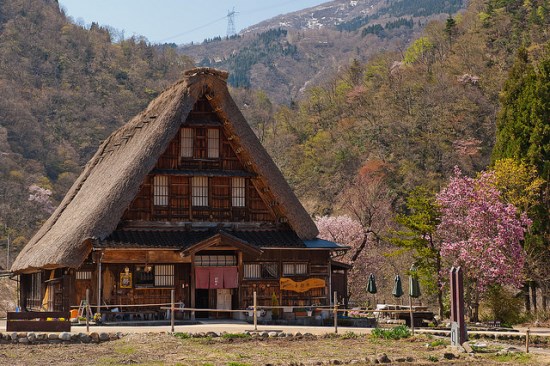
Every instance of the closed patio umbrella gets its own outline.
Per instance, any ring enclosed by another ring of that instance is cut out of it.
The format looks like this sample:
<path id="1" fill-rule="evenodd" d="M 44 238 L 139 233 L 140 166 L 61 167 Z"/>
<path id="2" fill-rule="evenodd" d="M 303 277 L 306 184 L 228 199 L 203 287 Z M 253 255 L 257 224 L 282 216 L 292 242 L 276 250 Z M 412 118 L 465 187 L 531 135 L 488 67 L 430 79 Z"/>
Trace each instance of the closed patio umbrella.
<path id="1" fill-rule="evenodd" d="M 394 287 L 392 293 L 393 296 L 397 298 L 401 297 L 404 293 L 403 294 L 402 283 L 399 275 L 396 275 L 394 282 Z"/>
<path id="2" fill-rule="evenodd" d="M 412 298 L 417 298 L 421 296 L 421 293 L 419 285 L 418 276 L 414 267 L 411 267 L 411 273 L 409 277 L 409 296 Z"/>
<path id="3" fill-rule="evenodd" d="M 374 295 L 373 298 L 373 308 L 376 308 L 376 299 L 375 294 L 377 293 L 377 289 L 376 285 L 375 278 L 374 274 L 371 273 L 369 276 L 368 283 L 366 289 L 367 292 Z"/>

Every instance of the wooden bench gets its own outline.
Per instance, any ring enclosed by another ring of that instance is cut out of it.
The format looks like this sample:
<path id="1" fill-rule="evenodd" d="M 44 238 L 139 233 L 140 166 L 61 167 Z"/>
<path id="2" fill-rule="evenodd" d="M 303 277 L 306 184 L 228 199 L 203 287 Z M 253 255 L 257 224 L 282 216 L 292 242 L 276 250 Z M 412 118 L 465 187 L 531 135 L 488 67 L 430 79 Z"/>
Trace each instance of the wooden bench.
<path id="1" fill-rule="evenodd" d="M 7 315 L 6 331 L 25 332 L 31 331 L 46 332 L 70 332 L 71 328 L 70 317 L 70 312 L 8 312 Z M 62 318 L 65 320 L 46 320 L 49 318 L 57 319 Z"/>

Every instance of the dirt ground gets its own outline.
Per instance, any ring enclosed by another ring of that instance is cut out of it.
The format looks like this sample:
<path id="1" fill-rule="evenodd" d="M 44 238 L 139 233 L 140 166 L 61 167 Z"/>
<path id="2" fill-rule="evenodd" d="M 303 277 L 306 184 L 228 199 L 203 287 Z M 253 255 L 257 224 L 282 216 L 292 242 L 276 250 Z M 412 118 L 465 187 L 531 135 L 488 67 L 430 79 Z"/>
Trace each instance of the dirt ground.
<path id="1" fill-rule="evenodd" d="M 484 351 L 473 356 L 455 353 L 459 359 L 446 360 L 444 354 L 453 352 L 447 346 L 448 342 L 424 335 L 398 341 L 375 339 L 369 336 L 360 336 L 349 334 L 327 338 L 322 337 L 295 339 L 278 338 L 258 339 L 194 338 L 180 339 L 171 334 L 129 334 L 118 340 L 99 344 L 64 344 L 36 345 L 6 344 L 0 345 L 0 365 L 125 365 L 129 364 L 150 365 L 220 365 L 235 366 L 258 365 L 286 365 L 373 364 L 376 357 L 385 352 L 393 364 L 414 365 L 469 365 L 473 364 L 494 365 L 550 365 L 550 355 L 540 355 L 519 353 L 497 356 L 495 352 L 503 347 L 491 345 Z"/>

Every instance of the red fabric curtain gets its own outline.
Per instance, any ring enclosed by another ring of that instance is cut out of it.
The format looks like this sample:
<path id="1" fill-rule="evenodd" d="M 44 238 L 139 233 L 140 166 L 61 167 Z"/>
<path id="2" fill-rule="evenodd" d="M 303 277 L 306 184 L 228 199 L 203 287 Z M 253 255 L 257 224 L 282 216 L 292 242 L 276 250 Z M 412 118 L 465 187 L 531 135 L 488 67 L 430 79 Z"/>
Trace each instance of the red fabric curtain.
<path id="1" fill-rule="evenodd" d="M 196 289 L 209 289 L 210 277 L 210 272 L 208 267 L 196 267 L 195 270 L 195 285 Z"/>
<path id="2" fill-rule="evenodd" d="M 210 289 L 220 289 L 224 288 L 224 279 L 223 281 L 224 273 L 224 267 L 211 267 L 209 268 L 210 274 Z"/>
<path id="3" fill-rule="evenodd" d="M 238 274 L 237 267 L 223 267 L 224 273 L 223 271 L 224 281 L 224 287 L 225 289 L 236 288 L 238 287 Z"/>

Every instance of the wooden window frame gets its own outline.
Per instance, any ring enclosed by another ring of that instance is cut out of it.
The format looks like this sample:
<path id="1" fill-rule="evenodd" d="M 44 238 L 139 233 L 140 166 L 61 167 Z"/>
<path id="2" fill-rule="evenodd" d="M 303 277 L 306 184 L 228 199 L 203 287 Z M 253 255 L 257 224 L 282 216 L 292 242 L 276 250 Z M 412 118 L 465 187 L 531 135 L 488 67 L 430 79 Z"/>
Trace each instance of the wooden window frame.
<path id="1" fill-rule="evenodd" d="M 207 128 L 207 159 L 220 159 L 220 130 L 217 128 Z"/>
<path id="2" fill-rule="evenodd" d="M 181 129 L 180 134 L 180 158 L 187 158 L 185 159 L 193 158 L 194 154 L 194 132 L 193 128 L 186 127 Z"/>
<path id="3" fill-rule="evenodd" d="M 271 280 L 279 278 L 279 268 L 277 262 L 259 262 L 255 263 L 251 262 L 249 263 L 243 263 L 243 273 L 244 279 L 251 280 Z M 254 267 L 255 268 L 254 272 L 259 273 L 259 277 L 253 277 L 247 276 L 250 271 L 246 267 L 250 268 Z M 271 272 L 275 271 L 275 273 Z"/>
<path id="4" fill-rule="evenodd" d="M 284 277 L 301 276 L 307 276 L 309 272 L 308 269 L 308 263 L 306 262 L 284 262 L 282 266 L 282 274 Z M 304 269 L 306 270 L 298 273 L 297 268 Z"/>
<path id="5" fill-rule="evenodd" d="M 153 185 L 152 183 L 153 191 L 153 206 L 158 207 L 167 207 L 169 204 L 169 176 L 165 175 L 155 175 L 153 178 Z"/>
<path id="6" fill-rule="evenodd" d="M 191 207 L 208 207 L 209 203 L 209 178 L 205 176 L 197 176 L 191 178 Z"/>
<path id="7" fill-rule="evenodd" d="M 246 179 L 243 177 L 232 177 L 231 182 L 231 197 L 232 207 L 242 208 L 246 207 Z"/>

